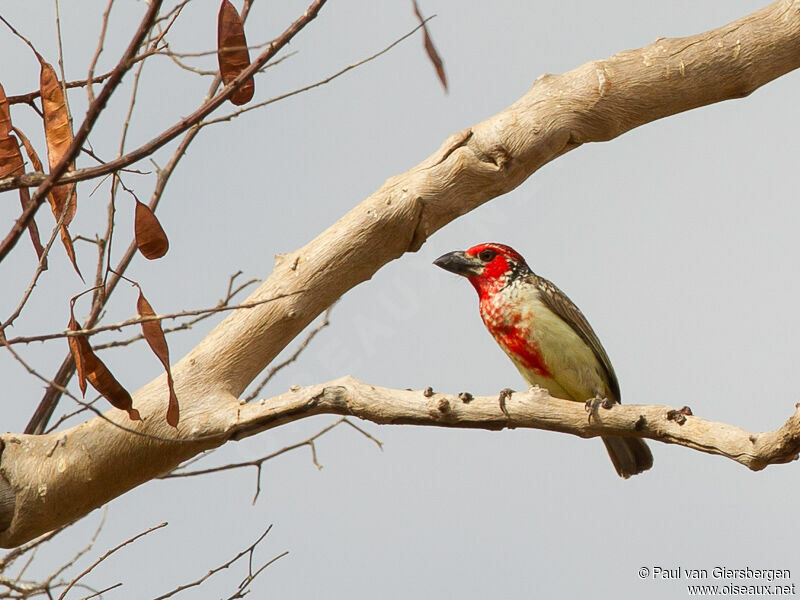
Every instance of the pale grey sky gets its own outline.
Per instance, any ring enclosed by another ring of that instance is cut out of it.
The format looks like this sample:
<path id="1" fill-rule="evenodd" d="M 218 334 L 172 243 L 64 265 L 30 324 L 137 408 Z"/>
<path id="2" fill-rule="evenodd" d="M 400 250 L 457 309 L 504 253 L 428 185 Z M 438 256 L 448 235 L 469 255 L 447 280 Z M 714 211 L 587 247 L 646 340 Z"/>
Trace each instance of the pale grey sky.
<path id="1" fill-rule="evenodd" d="M 794 411 L 798 360 L 797 185 L 799 75 L 793 72 L 740 100 L 707 107 L 647 125 L 608 143 L 581 147 L 543 168 L 518 189 L 457 220 L 432 237 L 419 252 L 396 261 L 346 295 L 332 313 L 332 322 L 296 365 L 280 374 L 263 395 L 348 374 L 379 385 L 492 394 L 505 387 L 524 388 L 515 369 L 483 329 L 472 287 L 430 264 L 438 255 L 485 241 L 505 242 L 520 250 L 534 270 L 556 282 L 583 309 L 612 358 L 626 403 L 690 405 L 697 415 L 757 431 L 777 428 Z M 655 467 L 625 482 L 616 476 L 599 441 L 531 430 L 492 432 L 364 425 L 386 444 L 383 452 L 353 431 L 341 429 L 318 442 L 319 472 L 304 449 L 274 460 L 264 467 L 261 496 L 253 507 L 254 472 L 239 471 L 188 480 L 154 481 L 110 503 L 108 519 L 92 557 L 150 525 L 169 520 L 169 526 L 115 555 L 88 581 L 98 589 L 122 580 L 124 587 L 106 596 L 149 598 L 204 573 L 253 541 L 269 522 L 275 525 L 258 552 L 263 559 L 290 550 L 254 585 L 254 598 L 379 598 L 684 597 L 686 582 L 639 579 L 640 566 L 788 568 L 798 583 L 797 465 L 774 466 L 755 474 L 728 460 L 652 441 Z M 238 268 L 248 277 L 265 277 L 275 255 L 306 243 L 385 181 L 429 156 L 446 136 L 500 111 L 528 90 L 534 79 L 666 37 L 691 35 L 723 24 L 766 5 L 755 1 L 455 2 L 421 0 L 448 73 L 451 93 L 443 94 L 417 36 L 377 60 L 322 88 L 203 132 L 170 182 L 158 213 L 172 241 L 168 257 L 155 263 L 136 259 L 130 271 L 159 313 L 213 305 Z M 299 53 L 257 80 L 256 99 L 265 99 L 323 77 L 380 49 L 416 25 L 409 2 L 332 1 L 290 47 Z M 131 145 L 140 143 L 193 109 L 209 82 L 186 76 L 161 57 L 145 70 L 144 91 L 133 122 Z M 52 267 L 15 335 L 62 330 L 69 316 L 65 298 L 84 289 L 56 249 Z M 80 78 L 95 46 L 104 1 L 61 5 L 68 79 Z M 41 395 L 41 387 L 3 352 L 0 371 L 6 395 L 3 429 L 20 432 Z M 223 448 L 208 464 L 253 458 L 302 439 L 335 418 L 318 416 Z M 0 11 L 56 62 L 52 2 L 0 3 Z M 0 80 L 10 96 L 38 85 L 38 67 L 26 48 L 0 28 Z M 191 52 L 214 48 L 217 2 L 192 2 L 172 41 L 174 50 Z M 304 2 L 256 3 L 246 28 L 250 44 L 271 39 L 304 9 Z M 160 374 L 160 365 L 145 347 L 110 351 L 107 363 L 131 390 Z M 15 306 L 32 268 L 29 247 L 1 266 L 0 315 Z M 75 231 L 92 236 L 104 224 L 107 185 L 91 198 L 92 182 L 82 184 Z M 82 546 L 101 517 L 98 510 L 41 553 L 41 569 Z M 51 375 L 66 350 L 65 342 L 22 349 L 39 370 Z M 118 146 L 118 121 L 110 117 L 92 138 L 96 151 L 111 157 Z M 120 2 L 112 25 L 119 36 L 128 36 L 144 4 Z M 211 328 L 211 322 L 169 338 L 173 359 L 181 356 Z M 189 597 L 225 597 L 243 575 L 235 569 Z M 131 316 L 136 291 L 122 289 L 110 318 Z M 40 143 L 31 112 L 15 106 L 12 117 Z M 111 43 L 97 70 L 105 70 L 118 53 L 123 37 Z M 0 209 L 5 224 L 19 211 L 14 194 Z M 110 107 L 117 117 L 125 107 L 128 81 Z M 143 200 L 150 195 L 152 175 L 134 180 Z M 121 197 L 119 212 L 122 233 L 132 206 Z M 76 116 L 85 107 L 85 94 L 73 95 Z M 79 257 L 91 265 L 91 249 L 80 244 Z M 163 165 L 171 148 L 155 157 Z"/>

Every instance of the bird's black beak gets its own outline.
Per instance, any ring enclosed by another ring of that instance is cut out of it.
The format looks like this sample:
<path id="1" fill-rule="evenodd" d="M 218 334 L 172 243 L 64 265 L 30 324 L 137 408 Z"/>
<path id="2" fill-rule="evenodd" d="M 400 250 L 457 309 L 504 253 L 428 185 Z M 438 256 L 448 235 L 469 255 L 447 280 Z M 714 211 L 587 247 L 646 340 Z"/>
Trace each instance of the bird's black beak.
<path id="1" fill-rule="evenodd" d="M 454 251 L 441 256 L 432 263 L 443 269 L 462 276 L 468 277 L 474 275 L 480 275 L 484 265 L 475 257 L 469 256 L 462 251 Z"/>

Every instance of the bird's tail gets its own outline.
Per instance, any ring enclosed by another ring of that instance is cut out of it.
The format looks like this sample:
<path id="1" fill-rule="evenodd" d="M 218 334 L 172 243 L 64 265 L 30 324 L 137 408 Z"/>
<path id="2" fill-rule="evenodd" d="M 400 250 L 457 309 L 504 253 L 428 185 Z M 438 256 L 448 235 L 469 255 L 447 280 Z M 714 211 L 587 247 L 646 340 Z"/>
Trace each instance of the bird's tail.
<path id="1" fill-rule="evenodd" d="M 641 439 L 637 438 L 615 437 L 603 437 L 601 438 L 605 445 L 612 462 L 619 476 L 628 479 L 631 475 L 635 475 L 651 468 L 653 464 L 653 457 L 647 444 Z"/>

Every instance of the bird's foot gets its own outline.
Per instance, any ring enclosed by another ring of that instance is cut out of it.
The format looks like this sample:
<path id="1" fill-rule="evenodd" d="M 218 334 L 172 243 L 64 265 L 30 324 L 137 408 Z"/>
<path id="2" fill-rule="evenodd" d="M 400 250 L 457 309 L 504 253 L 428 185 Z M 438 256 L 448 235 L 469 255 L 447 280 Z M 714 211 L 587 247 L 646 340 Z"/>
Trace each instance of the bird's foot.
<path id="1" fill-rule="evenodd" d="M 596 396 L 586 401 L 585 405 L 585 409 L 588 414 L 588 422 L 591 423 L 592 417 L 596 412 L 599 406 L 605 409 L 610 409 L 613 404 L 610 400 L 599 396 Z"/>
<path id="2" fill-rule="evenodd" d="M 498 401 L 499 399 L 499 405 L 501 410 L 508 420 L 510 419 L 510 415 L 506 407 L 506 400 L 510 398 L 515 391 L 509 388 L 505 388 L 500 391 Z"/>

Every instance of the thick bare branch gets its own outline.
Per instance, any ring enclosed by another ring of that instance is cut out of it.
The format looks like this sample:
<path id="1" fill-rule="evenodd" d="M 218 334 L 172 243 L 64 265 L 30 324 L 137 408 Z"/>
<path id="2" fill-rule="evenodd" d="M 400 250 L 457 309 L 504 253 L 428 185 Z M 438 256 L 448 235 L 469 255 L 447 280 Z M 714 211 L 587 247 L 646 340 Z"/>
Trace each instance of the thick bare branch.
<path id="1" fill-rule="evenodd" d="M 551 397 L 544 389 L 534 388 L 525 392 L 512 394 L 505 402 L 508 416 L 503 412 L 497 396 L 475 397 L 468 394 L 444 394 L 383 388 L 366 384 L 349 376 L 324 384 L 293 389 L 288 393 L 242 407 L 239 422 L 231 435 L 231 439 L 239 439 L 310 414 L 322 413 L 356 417 L 382 424 L 405 424 L 497 430 L 507 428 L 530 428 L 561 432 L 587 438 L 607 435 L 648 438 L 726 457 L 754 470 L 760 470 L 771 464 L 786 463 L 797 459 L 800 451 L 800 404 L 782 427 L 770 432 L 752 433 L 731 425 L 706 420 L 671 407 L 622 404 L 608 404 L 595 410 L 590 420 L 583 404 Z"/>
<path id="2" fill-rule="evenodd" d="M 513 189 L 544 164 L 585 142 L 607 140 L 649 121 L 714 102 L 745 96 L 760 86 L 800 65 L 800 0 L 783 0 L 716 30 L 688 38 L 660 40 L 647 47 L 586 64 L 564 75 L 540 77 L 527 94 L 500 114 L 450 137 L 436 153 L 408 172 L 393 178 L 304 248 L 278 259 L 274 272 L 246 302 L 286 295 L 283 299 L 231 314 L 172 369 L 183 416 L 177 431 L 164 424 L 162 414 L 168 398 L 165 377 L 157 378 L 134 394 L 134 403 L 145 421 L 128 424 L 117 410 L 106 417 L 148 436 L 134 435 L 97 417 L 66 431 L 41 436 L 6 434 L 0 437 L 0 545 L 13 546 L 70 521 L 211 447 L 314 414 L 325 412 L 358 416 L 382 422 L 497 428 L 509 425 L 493 398 L 476 399 L 466 404 L 452 397 L 427 398 L 416 392 L 387 393 L 384 406 L 375 391 L 355 393 L 356 383 L 349 379 L 281 396 L 268 403 L 241 404 L 237 399 L 246 387 L 302 329 L 349 289 L 366 280 L 388 262 L 420 247 L 427 237 L 452 220 L 496 196 Z M 798 447 L 798 414 L 776 432 L 752 435 L 739 429 L 690 417 L 681 425 L 666 418 L 665 407 L 623 406 L 600 412 L 590 425 L 581 406 L 544 398 L 533 392 L 514 396 L 508 403 L 513 426 L 536 426 L 588 436 L 606 434 L 650 437 L 728 456 L 754 469 L 795 458 Z"/>

